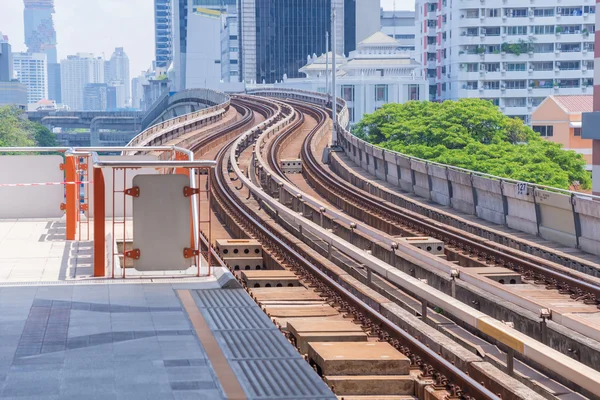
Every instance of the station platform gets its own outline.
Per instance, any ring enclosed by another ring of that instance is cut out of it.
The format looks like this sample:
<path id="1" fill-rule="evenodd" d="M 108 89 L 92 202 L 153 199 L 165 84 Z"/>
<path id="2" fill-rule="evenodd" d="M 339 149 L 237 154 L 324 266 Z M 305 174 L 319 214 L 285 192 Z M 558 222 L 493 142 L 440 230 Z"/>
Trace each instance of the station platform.
<path id="1" fill-rule="evenodd" d="M 57 220 L 0 220 L 0 399 L 38 400 L 75 399 L 336 399 L 326 385 L 243 289 L 224 289 L 216 276 L 199 277 L 133 277 L 129 279 L 91 278 L 92 262 L 91 242 L 64 241 L 64 222 Z"/>

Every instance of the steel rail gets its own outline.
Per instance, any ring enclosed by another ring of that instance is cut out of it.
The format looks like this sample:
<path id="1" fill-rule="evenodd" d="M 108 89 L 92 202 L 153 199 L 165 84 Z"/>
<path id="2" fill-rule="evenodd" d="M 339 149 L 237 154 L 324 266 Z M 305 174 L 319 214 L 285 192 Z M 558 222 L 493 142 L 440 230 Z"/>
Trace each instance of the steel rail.
<path id="1" fill-rule="evenodd" d="M 259 230 L 272 244 L 291 256 L 325 283 L 356 306 L 367 315 L 381 323 L 385 329 L 390 331 L 404 341 L 402 344 L 409 347 L 436 370 L 447 377 L 454 383 L 458 385 L 463 389 L 467 389 L 466 394 L 477 399 L 500 399 L 496 395 L 449 362 L 412 336 L 402 330 L 377 311 L 347 290 L 317 267 L 305 257 L 264 226 L 263 222 L 258 220 L 252 211 L 235 199 L 235 195 L 227 183 L 223 181 L 223 176 L 220 172 L 225 170 L 225 162 L 227 154 L 235 141 L 223 147 L 217 155 L 217 162 L 220 168 L 210 171 L 215 174 L 214 178 L 217 183 L 219 194 L 223 196 L 228 205 L 237 209 L 237 215 L 246 219 L 247 223 Z"/>
<path id="2" fill-rule="evenodd" d="M 297 224 L 350 257 L 364 264 L 375 272 L 386 277 L 403 288 L 434 305 L 439 306 L 457 318 L 495 338 L 507 346 L 559 374 L 592 393 L 600 393 L 600 373 L 532 339 L 501 322 L 484 314 L 433 288 L 413 277 L 400 271 L 342 239 L 332 235 L 324 229 L 307 219 L 298 215 L 274 199 L 244 176 L 237 165 L 234 155 L 238 152 L 242 142 L 246 139 L 246 135 L 242 135 L 236 142 L 231 151 L 231 163 L 236 174 L 243 184 L 248 186 L 255 197 L 259 199 L 281 214 L 285 215 Z M 278 183 L 282 183 L 286 190 L 291 193 L 298 193 L 298 189 L 272 173 L 272 178 Z M 260 152 L 256 152 L 257 159 L 267 172 L 271 172 L 269 166 L 262 158 Z M 272 130 L 268 130 L 258 138 L 257 146 L 266 138 L 270 137 Z M 303 200 L 319 204 L 316 200 L 307 195 L 303 195 Z M 343 220 L 344 216 L 332 209 L 331 214 L 335 214 L 336 218 Z"/>

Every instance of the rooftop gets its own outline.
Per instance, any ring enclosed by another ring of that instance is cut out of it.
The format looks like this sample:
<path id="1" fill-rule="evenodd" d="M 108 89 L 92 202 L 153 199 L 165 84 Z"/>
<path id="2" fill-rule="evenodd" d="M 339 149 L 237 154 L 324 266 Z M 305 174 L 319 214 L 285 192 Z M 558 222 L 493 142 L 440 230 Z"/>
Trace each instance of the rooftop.
<path id="1" fill-rule="evenodd" d="M 382 46 L 399 46 L 400 44 L 398 41 L 392 38 L 383 32 L 379 31 L 368 37 L 359 43 L 357 47 L 360 49 L 361 47 Z"/>
<path id="2" fill-rule="evenodd" d="M 593 112 L 593 95 L 555 95 L 550 97 L 550 99 L 554 100 L 558 105 L 568 113 L 572 113 Z"/>

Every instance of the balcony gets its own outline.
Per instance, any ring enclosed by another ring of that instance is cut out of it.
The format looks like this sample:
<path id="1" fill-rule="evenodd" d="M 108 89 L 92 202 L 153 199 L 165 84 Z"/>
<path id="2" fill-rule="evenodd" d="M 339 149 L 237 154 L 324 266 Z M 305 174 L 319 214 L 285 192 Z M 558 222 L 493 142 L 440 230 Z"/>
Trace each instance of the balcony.
<path id="1" fill-rule="evenodd" d="M 555 71 L 555 75 L 556 77 L 560 77 L 562 79 L 575 79 L 580 78 L 583 74 L 582 75 L 582 71 L 579 67 L 579 69 L 559 69 L 559 71 Z"/>
<path id="2" fill-rule="evenodd" d="M 502 110 L 503 113 L 513 115 L 523 115 L 528 114 L 533 110 L 529 109 L 528 109 L 527 105 L 522 105 L 524 106 L 505 106 Z"/>

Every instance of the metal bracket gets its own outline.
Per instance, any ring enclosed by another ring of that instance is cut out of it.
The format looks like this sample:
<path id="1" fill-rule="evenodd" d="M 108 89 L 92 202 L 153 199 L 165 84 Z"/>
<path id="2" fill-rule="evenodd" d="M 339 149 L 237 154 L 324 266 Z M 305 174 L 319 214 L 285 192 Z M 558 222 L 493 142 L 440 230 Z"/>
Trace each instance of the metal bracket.
<path id="1" fill-rule="evenodd" d="M 199 250 L 195 250 L 190 248 L 184 248 L 183 252 L 184 256 L 185 259 L 191 258 L 200 254 Z"/>
<path id="2" fill-rule="evenodd" d="M 199 188 L 192 188 L 188 186 L 183 187 L 183 191 L 184 197 L 189 197 L 193 195 L 201 193 Z"/>
<path id="3" fill-rule="evenodd" d="M 133 250 L 125 251 L 124 253 L 124 257 L 133 259 L 138 260 L 140 259 L 141 253 L 139 249 L 131 249 Z"/>
<path id="4" fill-rule="evenodd" d="M 87 170 L 88 166 L 88 164 L 86 163 L 82 163 L 78 164 L 78 169 L 81 170 Z"/>
<path id="5" fill-rule="evenodd" d="M 66 209 L 66 205 L 65 203 L 61 203 L 60 206 L 60 210 L 65 211 Z"/>
<path id="6" fill-rule="evenodd" d="M 80 210 L 85 211 L 87 211 L 89 207 L 88 204 L 80 204 Z"/>
<path id="7" fill-rule="evenodd" d="M 139 187 L 135 186 L 127 189 L 126 188 L 124 192 L 126 196 L 127 195 L 134 197 L 139 197 L 140 195 L 140 191 Z"/>
<path id="8" fill-rule="evenodd" d="M 66 165 L 65 163 L 61 163 L 60 165 L 59 163 L 59 169 L 62 171 L 66 170 Z"/>

